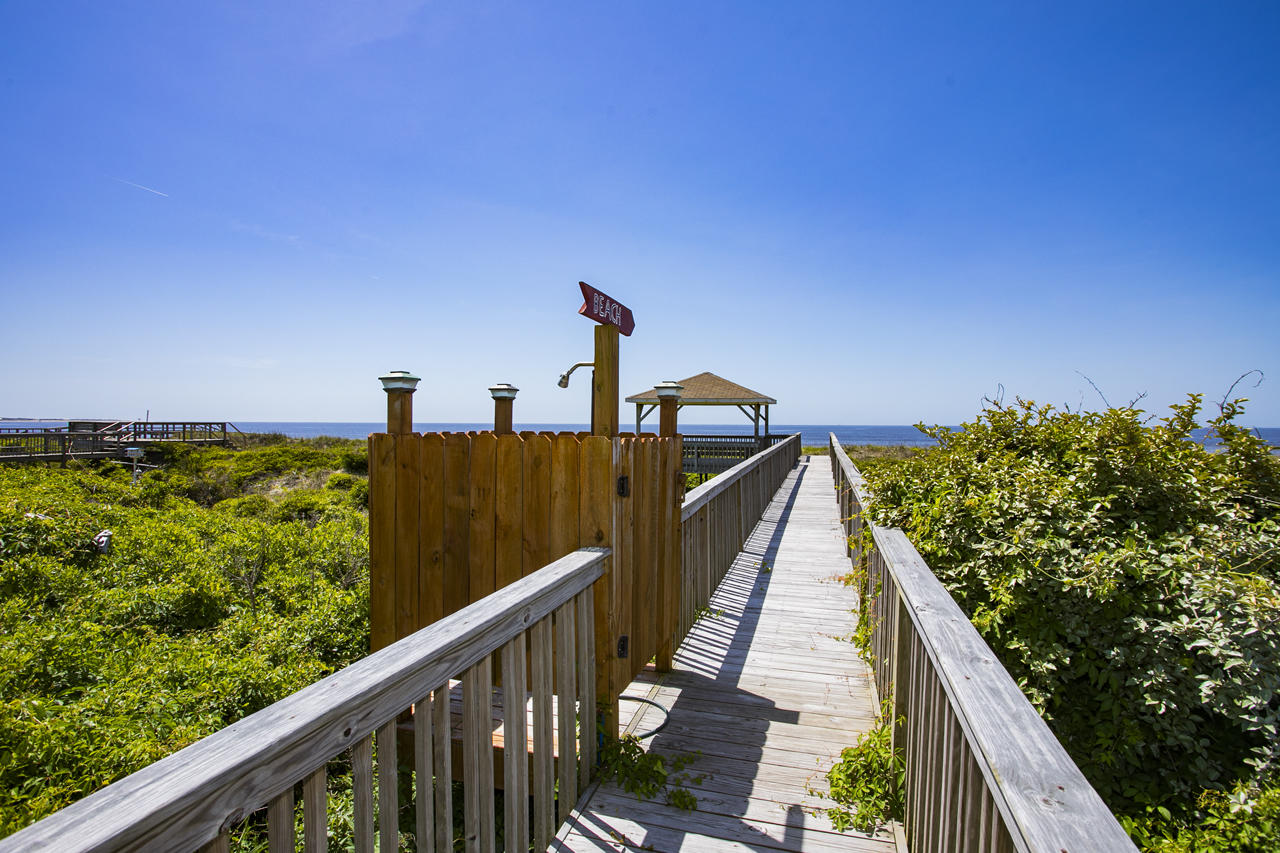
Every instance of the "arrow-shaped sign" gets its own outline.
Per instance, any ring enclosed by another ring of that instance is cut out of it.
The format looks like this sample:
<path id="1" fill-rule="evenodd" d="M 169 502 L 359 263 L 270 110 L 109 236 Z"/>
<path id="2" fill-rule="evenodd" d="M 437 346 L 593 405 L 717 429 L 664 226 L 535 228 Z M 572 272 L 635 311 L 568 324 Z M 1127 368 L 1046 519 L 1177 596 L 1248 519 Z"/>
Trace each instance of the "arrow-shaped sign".
<path id="1" fill-rule="evenodd" d="M 635 327 L 635 323 L 631 310 L 602 292 L 583 282 L 579 282 L 584 301 L 578 313 L 599 323 L 616 326 L 624 336 L 630 336 Z"/>

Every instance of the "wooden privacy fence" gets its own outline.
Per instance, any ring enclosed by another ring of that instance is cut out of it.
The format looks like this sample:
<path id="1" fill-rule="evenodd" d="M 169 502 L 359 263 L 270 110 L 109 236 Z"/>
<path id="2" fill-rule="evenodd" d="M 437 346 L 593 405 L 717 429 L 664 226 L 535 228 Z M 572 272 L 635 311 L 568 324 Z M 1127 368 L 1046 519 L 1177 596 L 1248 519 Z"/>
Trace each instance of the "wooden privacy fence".
<path id="1" fill-rule="evenodd" d="M 1042 853 L 1135 850 L 1128 836 L 952 598 L 901 530 L 878 527 L 863 516 L 869 498 L 860 473 L 831 433 L 829 441 L 841 516 L 854 563 L 866 572 L 862 589 L 865 618 L 870 620 L 872 663 L 878 693 L 892 702 L 894 748 L 903 750 L 905 762 L 905 830 L 910 849 Z"/>
<path id="2" fill-rule="evenodd" d="M 801 434 L 795 433 L 689 492 L 685 497 L 680 514 L 682 529 L 682 554 L 675 645 L 682 641 L 697 619 L 699 610 L 707 605 L 712 594 L 731 566 L 750 533 L 801 454 Z"/>
<path id="3" fill-rule="evenodd" d="M 612 710 L 620 693 L 651 658 L 669 659 L 676 627 L 680 539 L 679 503 L 683 495 L 679 437 L 669 438 L 577 434 L 472 432 L 423 434 L 373 434 L 370 438 L 371 645 L 376 650 L 500 589 L 578 547 L 613 547 L 595 591 L 597 689 L 600 701 Z"/>
<path id="4" fill-rule="evenodd" d="M 573 806 L 595 760 L 593 713 L 578 718 L 575 709 L 592 708 L 593 586 L 608 559 L 609 550 L 583 548 L 432 625 L 0 841 L 0 853 L 142 849 L 150 851 L 227 851 L 230 830 L 265 805 L 270 851 L 295 851 L 295 786 L 301 784 L 304 849 L 310 853 L 327 850 L 326 764 L 349 752 L 354 792 L 355 850 L 372 853 L 376 837 L 379 853 L 392 853 L 398 846 L 397 719 L 410 711 L 412 740 L 413 820 L 419 850 L 453 851 L 452 761 L 449 756 L 450 693 L 462 693 L 464 752 L 464 827 L 467 850 L 495 851 L 495 787 L 491 724 L 492 696 L 504 704 L 504 735 L 507 746 L 524 742 L 530 761 L 504 761 L 505 850 L 523 852 L 530 846 L 529 795 L 533 800 L 532 839 L 538 850 L 547 848 L 558 824 Z M 511 681 L 502 692 L 492 688 L 491 655 L 498 651 Z M 532 676 L 528 700 L 524 682 L 526 656 Z"/>

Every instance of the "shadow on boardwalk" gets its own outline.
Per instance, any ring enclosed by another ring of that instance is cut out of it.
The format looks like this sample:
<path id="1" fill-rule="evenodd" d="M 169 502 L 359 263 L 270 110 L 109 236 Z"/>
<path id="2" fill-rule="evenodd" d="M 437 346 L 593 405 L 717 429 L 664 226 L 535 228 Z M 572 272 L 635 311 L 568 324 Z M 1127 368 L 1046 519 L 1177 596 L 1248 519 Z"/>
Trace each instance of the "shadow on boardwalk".
<path id="1" fill-rule="evenodd" d="M 855 594 L 835 580 L 850 569 L 843 549 L 827 458 L 803 458 L 784 483 L 713 597 L 709 612 L 695 626 L 678 651 L 671 674 L 643 673 L 626 693 L 655 700 L 671 709 L 666 727 L 646 742 L 648 750 L 689 761 L 682 772 L 699 805 L 687 812 L 658 801 L 641 801 L 610 784 L 600 786 L 559 835 L 554 850 L 856 850 L 891 850 L 891 838 L 835 833 L 826 817 L 814 812 L 829 804 L 818 791 L 826 791 L 825 770 L 873 721 L 874 703 L 866 667 L 844 639 L 853 629 Z M 628 728 L 643 732 L 662 723 L 662 712 L 643 706 Z"/>

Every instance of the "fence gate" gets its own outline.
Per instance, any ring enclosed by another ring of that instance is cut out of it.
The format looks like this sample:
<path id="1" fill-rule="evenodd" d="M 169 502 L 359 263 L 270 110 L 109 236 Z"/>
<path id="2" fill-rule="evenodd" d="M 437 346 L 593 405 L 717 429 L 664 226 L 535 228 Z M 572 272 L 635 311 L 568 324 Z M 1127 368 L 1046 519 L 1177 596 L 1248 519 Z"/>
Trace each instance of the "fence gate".
<path id="1" fill-rule="evenodd" d="M 609 546 L 615 550 L 595 588 L 597 698 L 606 708 L 606 726 L 616 719 L 617 696 L 652 658 L 668 666 L 679 607 L 682 478 L 680 437 L 593 436 L 588 433 L 505 433 L 484 432 L 370 435 L 371 648 L 376 651 L 583 546 Z"/>

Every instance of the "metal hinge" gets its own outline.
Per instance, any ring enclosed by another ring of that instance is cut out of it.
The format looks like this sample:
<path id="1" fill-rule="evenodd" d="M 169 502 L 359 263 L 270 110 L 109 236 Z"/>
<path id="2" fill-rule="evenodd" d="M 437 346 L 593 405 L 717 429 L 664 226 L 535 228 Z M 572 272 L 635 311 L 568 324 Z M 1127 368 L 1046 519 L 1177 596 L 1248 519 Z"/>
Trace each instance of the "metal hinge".
<path id="1" fill-rule="evenodd" d="M 629 639 L 628 635 L 621 635 L 618 640 L 617 653 L 617 659 L 625 659 L 628 657 L 629 645 Z"/>
<path id="2" fill-rule="evenodd" d="M 617 477 L 617 495 L 621 497 L 628 497 L 630 492 L 629 487 L 629 477 L 625 475 Z"/>

